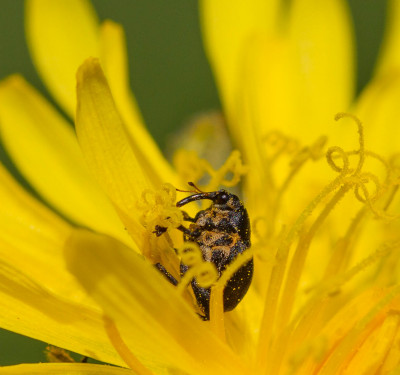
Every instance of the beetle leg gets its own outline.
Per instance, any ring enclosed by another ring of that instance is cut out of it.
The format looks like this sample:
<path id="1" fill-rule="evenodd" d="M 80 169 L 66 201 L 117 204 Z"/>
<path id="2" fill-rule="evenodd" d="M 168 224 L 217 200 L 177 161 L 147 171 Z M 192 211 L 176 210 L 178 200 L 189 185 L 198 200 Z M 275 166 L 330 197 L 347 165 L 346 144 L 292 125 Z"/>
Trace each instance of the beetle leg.
<path id="1" fill-rule="evenodd" d="M 198 228 L 194 230 L 190 230 L 190 229 L 185 227 L 182 225 L 180 225 L 180 226 L 175 229 L 177 229 L 183 232 L 186 237 L 188 237 L 189 240 L 194 240 L 200 236 L 201 232 Z"/>
<path id="2" fill-rule="evenodd" d="M 175 229 L 177 229 L 181 231 L 186 235 L 190 237 L 192 235 L 192 231 L 184 226 L 182 225 L 179 226 Z"/>
<path id="3" fill-rule="evenodd" d="M 157 225 L 156 224 L 155 229 L 152 233 L 153 233 L 158 237 L 165 233 L 167 230 L 167 228 L 166 227 L 162 227 L 162 226 Z"/>
<path id="4" fill-rule="evenodd" d="M 186 211 L 182 211 L 183 215 L 183 219 L 186 221 L 193 222 L 197 221 L 194 218 L 190 217 L 188 213 Z"/>
<path id="5" fill-rule="evenodd" d="M 168 228 L 157 225 L 156 224 L 154 232 L 153 233 L 158 237 L 165 233 L 168 230 L 166 229 Z M 195 222 L 195 219 L 191 217 L 190 217 L 188 213 L 184 211 L 182 211 L 183 215 L 183 219 L 186 221 L 193 222 Z M 186 234 L 188 234 L 186 231 L 181 228 L 185 228 L 183 226 L 177 227 Z M 168 220 L 168 217 L 167 218 Z"/>
<path id="6" fill-rule="evenodd" d="M 209 316 L 202 315 L 198 313 L 197 314 L 203 321 L 207 321 L 210 320 Z"/>
<path id="7" fill-rule="evenodd" d="M 178 284 L 178 281 L 170 274 L 162 264 L 158 263 L 154 264 L 154 267 L 161 272 L 168 281 L 175 286 L 179 285 Z"/>

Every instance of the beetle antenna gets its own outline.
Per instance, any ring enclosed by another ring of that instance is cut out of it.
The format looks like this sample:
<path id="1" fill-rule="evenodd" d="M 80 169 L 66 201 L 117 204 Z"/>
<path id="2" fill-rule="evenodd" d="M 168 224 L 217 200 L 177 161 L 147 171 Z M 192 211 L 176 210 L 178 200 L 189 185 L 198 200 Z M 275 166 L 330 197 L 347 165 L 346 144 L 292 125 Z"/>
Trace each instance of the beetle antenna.
<path id="1" fill-rule="evenodd" d="M 188 185 L 193 187 L 194 188 L 196 192 L 203 193 L 205 193 L 199 189 L 193 182 L 188 182 Z"/>
<path id="2" fill-rule="evenodd" d="M 194 188 L 194 190 L 185 190 L 177 189 L 175 190 L 181 192 L 194 193 L 205 193 L 199 189 L 193 182 L 188 182 L 188 185 Z"/>
<path id="3" fill-rule="evenodd" d="M 187 191 L 189 190 L 183 190 L 176 188 L 176 191 L 180 192 L 193 193 L 197 191 L 191 190 Z"/>

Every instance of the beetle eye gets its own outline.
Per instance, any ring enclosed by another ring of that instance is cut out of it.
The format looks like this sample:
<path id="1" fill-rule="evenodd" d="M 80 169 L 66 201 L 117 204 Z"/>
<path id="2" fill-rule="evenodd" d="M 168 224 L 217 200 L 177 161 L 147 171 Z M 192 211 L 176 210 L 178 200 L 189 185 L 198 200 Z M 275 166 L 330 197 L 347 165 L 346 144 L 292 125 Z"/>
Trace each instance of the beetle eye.
<path id="1" fill-rule="evenodd" d="M 225 193 L 222 193 L 217 195 L 215 203 L 220 204 L 225 204 L 229 199 L 229 195 Z"/>

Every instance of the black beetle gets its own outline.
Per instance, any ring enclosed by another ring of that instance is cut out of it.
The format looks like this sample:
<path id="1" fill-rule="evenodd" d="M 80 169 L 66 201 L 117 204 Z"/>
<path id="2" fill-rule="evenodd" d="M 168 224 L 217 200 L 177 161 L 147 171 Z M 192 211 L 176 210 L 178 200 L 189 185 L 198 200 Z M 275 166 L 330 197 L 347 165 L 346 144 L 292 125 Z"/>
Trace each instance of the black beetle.
<path id="1" fill-rule="evenodd" d="M 184 212 L 184 220 L 191 222 L 189 229 L 182 225 L 177 228 L 183 232 L 185 241 L 192 241 L 199 245 L 204 261 L 213 263 L 216 267 L 219 277 L 234 259 L 250 247 L 250 223 L 247 211 L 237 196 L 222 189 L 214 192 L 202 192 L 192 183 L 188 183 L 196 189 L 196 193 L 183 199 L 176 203 L 177 208 L 194 201 L 208 199 L 212 201 L 211 207 L 200 211 L 192 218 Z M 225 286 L 223 294 L 224 311 L 230 311 L 234 309 L 246 294 L 251 283 L 253 274 L 253 258 L 240 268 L 230 279 Z M 195 278 L 190 282 L 198 304 L 203 314 L 202 318 L 209 321 L 209 309 L 211 289 L 198 286 Z M 159 263 L 155 265 L 167 278 L 172 284 L 177 285 L 177 280 Z M 154 232 L 158 236 L 164 233 L 166 228 L 157 226 Z M 182 276 L 186 273 L 189 267 L 181 263 L 180 270 Z"/>

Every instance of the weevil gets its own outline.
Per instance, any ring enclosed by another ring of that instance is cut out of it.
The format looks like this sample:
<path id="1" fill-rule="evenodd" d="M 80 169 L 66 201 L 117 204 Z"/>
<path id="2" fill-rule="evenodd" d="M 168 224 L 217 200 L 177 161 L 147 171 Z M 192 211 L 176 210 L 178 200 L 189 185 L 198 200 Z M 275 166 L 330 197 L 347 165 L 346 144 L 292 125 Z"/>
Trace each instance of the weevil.
<path id="1" fill-rule="evenodd" d="M 205 199 L 213 201 L 211 206 L 204 210 L 199 211 L 193 219 L 184 211 L 184 220 L 190 222 L 189 228 L 182 225 L 177 228 L 183 232 L 184 241 L 191 241 L 198 244 L 204 261 L 213 263 L 218 271 L 218 279 L 236 257 L 251 247 L 250 235 L 250 223 L 247 211 L 243 204 L 237 196 L 223 189 L 211 192 L 200 191 L 193 183 L 188 183 L 196 189 L 193 194 L 177 202 L 176 207 L 182 207 L 191 202 Z M 253 258 L 241 266 L 228 281 L 223 292 L 224 311 L 230 311 L 234 309 L 246 294 L 251 284 L 253 273 Z M 200 287 L 194 277 L 191 284 L 197 303 L 202 313 L 203 320 L 209 320 L 209 315 L 211 288 Z M 172 284 L 177 285 L 177 280 L 158 262 L 156 266 Z M 156 226 L 154 233 L 159 236 L 165 232 L 166 228 Z M 189 267 L 181 262 L 180 271 L 182 276 L 188 271 Z"/>

